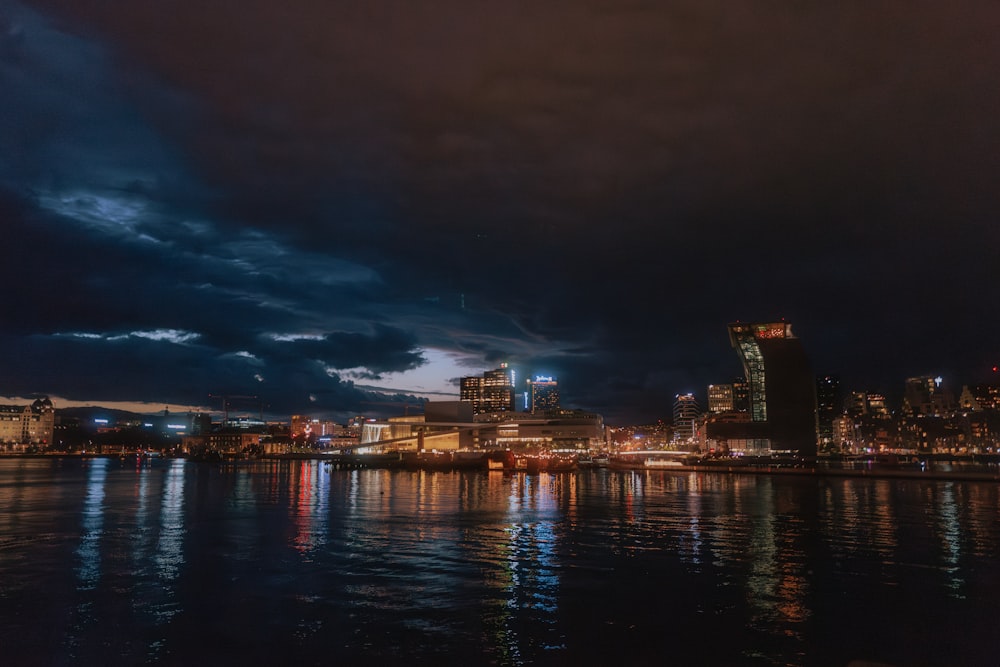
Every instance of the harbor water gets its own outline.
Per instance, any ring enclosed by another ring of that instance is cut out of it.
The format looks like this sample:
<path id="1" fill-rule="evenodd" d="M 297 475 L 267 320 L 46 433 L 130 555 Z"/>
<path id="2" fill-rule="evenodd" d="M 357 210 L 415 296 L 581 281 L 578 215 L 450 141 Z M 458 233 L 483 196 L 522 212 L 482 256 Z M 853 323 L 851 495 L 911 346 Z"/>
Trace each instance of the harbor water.
<path id="1" fill-rule="evenodd" d="M 0 460 L 0 649 L 4 665 L 829 665 L 841 667 L 863 661 L 899 665 L 996 665 L 1000 659 L 1000 485 L 990 482 L 598 469 L 556 474 L 471 471 L 336 470 L 317 460 L 208 464 L 179 460 L 22 458 Z"/>

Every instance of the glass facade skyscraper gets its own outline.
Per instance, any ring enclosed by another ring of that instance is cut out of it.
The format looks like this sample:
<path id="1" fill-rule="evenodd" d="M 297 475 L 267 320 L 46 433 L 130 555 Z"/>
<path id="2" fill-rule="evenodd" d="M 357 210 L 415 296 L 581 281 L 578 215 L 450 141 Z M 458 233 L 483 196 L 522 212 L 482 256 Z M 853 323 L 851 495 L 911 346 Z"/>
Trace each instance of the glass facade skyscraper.
<path id="1" fill-rule="evenodd" d="M 749 387 L 750 422 L 743 425 L 747 438 L 767 441 L 767 450 L 791 452 L 804 456 L 816 456 L 816 383 L 801 341 L 793 335 L 790 324 L 785 322 L 771 323 L 737 323 L 728 325 L 731 344 L 737 351 L 743 364 Z"/>

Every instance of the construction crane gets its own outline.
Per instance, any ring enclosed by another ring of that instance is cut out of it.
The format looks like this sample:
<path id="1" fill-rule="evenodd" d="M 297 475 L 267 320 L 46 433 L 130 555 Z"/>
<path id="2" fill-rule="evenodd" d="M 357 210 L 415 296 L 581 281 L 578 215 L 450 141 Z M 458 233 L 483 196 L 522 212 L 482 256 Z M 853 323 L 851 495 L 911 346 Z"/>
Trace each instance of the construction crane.
<path id="1" fill-rule="evenodd" d="M 209 398 L 222 398 L 223 420 L 222 425 L 225 426 L 229 421 L 229 409 L 231 405 L 231 399 L 241 399 L 258 401 L 258 406 L 260 414 L 260 419 L 263 423 L 263 403 L 257 395 L 225 395 L 209 394 Z"/>

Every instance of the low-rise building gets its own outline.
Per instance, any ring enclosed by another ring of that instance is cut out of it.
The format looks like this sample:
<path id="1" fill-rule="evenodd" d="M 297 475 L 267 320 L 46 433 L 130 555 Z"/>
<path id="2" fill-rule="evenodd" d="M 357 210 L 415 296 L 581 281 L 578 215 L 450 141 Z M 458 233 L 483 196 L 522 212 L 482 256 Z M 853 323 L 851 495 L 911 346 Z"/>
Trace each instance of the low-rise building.
<path id="1" fill-rule="evenodd" d="M 0 405 L 0 445 L 7 449 L 21 449 L 31 446 L 48 446 L 52 444 L 55 422 L 55 410 L 50 399 L 46 397 L 37 399 L 29 405 Z"/>

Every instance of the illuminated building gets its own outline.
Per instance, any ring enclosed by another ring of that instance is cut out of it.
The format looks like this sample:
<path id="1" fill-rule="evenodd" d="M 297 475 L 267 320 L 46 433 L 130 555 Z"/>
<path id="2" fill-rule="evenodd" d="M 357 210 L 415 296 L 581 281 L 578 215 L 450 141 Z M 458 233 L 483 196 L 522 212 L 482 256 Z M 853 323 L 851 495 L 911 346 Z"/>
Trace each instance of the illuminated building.
<path id="1" fill-rule="evenodd" d="M 460 383 L 460 400 L 472 404 L 474 414 L 479 414 L 483 403 L 482 397 L 483 391 L 483 377 L 479 376 L 469 376 L 461 378 Z"/>
<path id="2" fill-rule="evenodd" d="M 848 396 L 844 408 L 845 413 L 852 417 L 859 417 L 868 414 L 868 402 L 866 393 L 859 391 L 852 391 Z"/>
<path id="3" fill-rule="evenodd" d="M 472 402 L 474 414 L 482 414 L 506 412 L 511 412 L 515 410 L 514 393 L 515 375 L 513 369 L 508 368 L 508 364 L 504 363 L 498 368 L 484 373 L 481 377 L 473 376 L 460 378 L 460 400 Z"/>
<path id="4" fill-rule="evenodd" d="M 733 384 L 712 384 L 708 386 L 708 406 L 709 412 L 715 414 L 734 411 L 734 407 Z"/>
<path id="5" fill-rule="evenodd" d="M 959 403 L 963 410 L 974 411 L 995 412 L 1000 411 L 1000 384 L 980 384 L 978 385 L 967 385 L 963 387 Z"/>
<path id="6" fill-rule="evenodd" d="M 687 442 L 692 441 L 695 434 L 695 422 L 701 413 L 697 400 L 691 393 L 676 396 L 673 408 L 673 440 Z"/>
<path id="7" fill-rule="evenodd" d="M 390 418 L 385 422 L 372 422 L 366 425 L 361 442 L 402 451 L 470 449 L 511 449 L 517 451 L 557 451 L 599 449 L 607 446 L 607 434 L 602 415 L 574 410 L 552 410 L 537 414 L 509 411 L 487 415 L 472 415 L 470 401 L 427 401 L 424 415 Z"/>
<path id="8" fill-rule="evenodd" d="M 296 437 L 305 435 L 310 427 L 309 426 L 309 418 L 302 415 L 291 415 L 290 432 L 291 437 Z"/>
<path id="9" fill-rule="evenodd" d="M 832 443 L 834 438 L 833 429 L 833 420 L 841 412 L 840 405 L 840 386 L 839 377 L 829 375 L 816 378 L 817 420 L 819 442 L 826 444 Z"/>
<path id="10" fill-rule="evenodd" d="M 199 453 L 212 452 L 232 455 L 249 453 L 261 447 L 261 434 L 234 430 L 228 431 L 220 431 L 197 436 L 186 436 L 182 438 L 182 450 L 191 453 Z"/>
<path id="11" fill-rule="evenodd" d="M 530 398 L 530 413 L 542 412 L 559 408 L 559 394 L 557 381 L 554 378 L 545 376 L 536 376 L 534 380 L 528 379 Z"/>
<path id="12" fill-rule="evenodd" d="M 845 415 L 833 418 L 832 423 L 832 442 L 839 447 L 852 447 L 856 440 L 855 426 L 854 419 Z"/>
<path id="13" fill-rule="evenodd" d="M 521 449 L 568 450 L 597 449 L 606 446 L 606 432 L 602 417 L 598 414 L 572 410 L 562 410 L 557 413 L 553 412 L 544 415 L 518 414 L 505 415 L 505 420 L 495 425 L 495 431 L 484 431 L 481 436 L 484 442 L 499 448 Z"/>
<path id="14" fill-rule="evenodd" d="M 921 376 L 907 379 L 904 386 L 903 411 L 904 415 L 910 417 L 934 415 L 939 416 L 946 416 L 954 412 L 955 406 L 951 393 L 942 387 L 943 380 L 940 376 L 936 377 L 928 376 Z"/>
<path id="15" fill-rule="evenodd" d="M 329 420 L 312 419 L 302 415 L 291 415 L 290 432 L 291 437 L 310 437 L 318 438 L 330 436 L 343 437 L 346 433 L 347 429 L 339 424 Z"/>
<path id="16" fill-rule="evenodd" d="M 886 398 L 884 395 L 876 393 L 868 393 L 866 396 L 867 413 L 879 419 L 886 419 L 891 417 Z"/>
<path id="17" fill-rule="evenodd" d="M 37 399 L 31 405 L 0 405 L 0 445 L 51 445 L 55 426 L 55 410 L 50 399 L 46 397 Z"/>
<path id="18" fill-rule="evenodd" d="M 729 325 L 730 342 L 740 356 L 749 386 L 749 423 L 735 425 L 743 431 L 743 438 L 751 443 L 751 453 L 767 453 L 776 451 L 793 452 L 803 456 L 814 456 L 816 452 L 816 383 L 801 341 L 793 335 L 790 324 L 783 322 L 771 323 L 737 323 Z"/>

